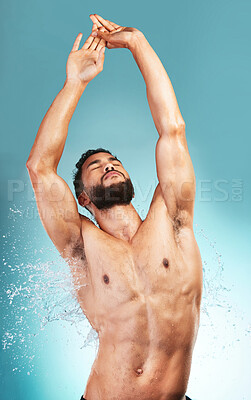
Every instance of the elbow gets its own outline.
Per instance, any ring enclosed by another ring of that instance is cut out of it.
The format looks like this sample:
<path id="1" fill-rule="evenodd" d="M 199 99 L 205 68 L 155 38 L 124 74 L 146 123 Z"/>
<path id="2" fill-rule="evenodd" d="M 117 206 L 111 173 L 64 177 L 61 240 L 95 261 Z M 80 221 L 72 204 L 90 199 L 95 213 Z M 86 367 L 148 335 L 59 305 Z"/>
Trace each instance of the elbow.
<path id="1" fill-rule="evenodd" d="M 28 158 L 27 162 L 26 160 L 26 167 L 28 171 L 31 170 L 35 170 L 36 166 L 35 168 L 35 164 L 34 160 L 31 159 L 31 158 Z"/>
<path id="2" fill-rule="evenodd" d="M 28 160 L 26 162 L 26 167 L 28 170 L 31 169 L 31 161 L 28 157 Z"/>
<path id="3" fill-rule="evenodd" d="M 28 171 L 33 173 L 38 172 L 42 169 L 44 168 L 42 167 L 41 162 L 39 162 L 36 160 L 29 158 L 28 159 L 26 163 L 26 167 Z"/>
<path id="4" fill-rule="evenodd" d="M 26 167 L 29 173 L 36 174 L 36 175 L 51 172 L 55 172 L 57 171 L 57 167 L 56 166 L 51 164 L 51 163 L 46 162 L 46 163 L 40 159 L 33 159 L 29 157 L 26 163 Z"/>
<path id="5" fill-rule="evenodd" d="M 166 127 L 162 129 L 162 135 L 175 136 L 181 136 L 185 134 L 186 126 L 184 121 L 182 122 L 172 123 L 167 125 Z"/>
<path id="6" fill-rule="evenodd" d="M 38 174 L 37 171 L 37 167 L 34 162 L 35 161 L 31 161 L 31 159 L 28 159 L 26 163 L 26 167 L 31 180 L 32 181 L 37 178 Z"/>
<path id="7" fill-rule="evenodd" d="M 183 122 L 176 123 L 171 125 L 169 128 L 169 132 L 172 134 L 180 134 L 185 133 L 185 128 L 186 128 L 184 120 Z"/>

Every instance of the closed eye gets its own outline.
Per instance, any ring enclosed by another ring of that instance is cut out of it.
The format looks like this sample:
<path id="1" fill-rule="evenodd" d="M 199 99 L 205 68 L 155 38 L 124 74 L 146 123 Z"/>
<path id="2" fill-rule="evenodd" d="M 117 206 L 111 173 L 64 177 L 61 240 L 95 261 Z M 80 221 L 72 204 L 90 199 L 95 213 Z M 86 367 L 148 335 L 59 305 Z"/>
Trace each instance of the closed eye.
<path id="1" fill-rule="evenodd" d="M 101 165 L 100 165 L 96 167 L 91 170 L 92 171 L 101 167 Z M 116 165 L 115 163 L 112 165 L 116 166 L 120 166 L 122 165 L 117 163 Z"/>

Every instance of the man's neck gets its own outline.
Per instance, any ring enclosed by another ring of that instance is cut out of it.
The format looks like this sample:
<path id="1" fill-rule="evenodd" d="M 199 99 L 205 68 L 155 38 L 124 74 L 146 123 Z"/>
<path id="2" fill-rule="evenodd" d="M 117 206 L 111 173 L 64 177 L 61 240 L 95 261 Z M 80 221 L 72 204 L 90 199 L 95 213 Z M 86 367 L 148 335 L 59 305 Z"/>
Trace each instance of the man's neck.
<path id="1" fill-rule="evenodd" d="M 132 240 L 142 222 L 142 221 L 137 212 L 131 203 L 128 205 L 116 205 L 109 209 L 105 210 L 99 210 L 95 207 L 95 218 L 99 226 L 102 230 L 115 237 L 129 242 Z"/>

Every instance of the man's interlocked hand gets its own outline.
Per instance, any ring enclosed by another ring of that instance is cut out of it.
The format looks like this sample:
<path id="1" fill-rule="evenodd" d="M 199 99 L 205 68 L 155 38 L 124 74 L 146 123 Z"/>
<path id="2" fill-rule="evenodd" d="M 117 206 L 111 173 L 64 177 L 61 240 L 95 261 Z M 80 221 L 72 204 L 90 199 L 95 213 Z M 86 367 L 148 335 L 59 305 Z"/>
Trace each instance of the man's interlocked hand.
<path id="1" fill-rule="evenodd" d="M 92 32 L 83 45 L 79 50 L 80 43 L 82 38 L 82 33 L 79 33 L 76 38 L 68 58 L 66 68 L 67 82 L 74 82 L 83 85 L 87 84 L 98 74 L 103 70 L 105 47 L 109 49 L 120 48 L 126 48 L 130 49 L 136 38 L 143 35 L 138 29 L 129 27 L 123 27 L 115 23 L 105 19 L 96 14 L 91 14 L 90 17 L 93 23 Z"/>
<path id="2" fill-rule="evenodd" d="M 93 29 L 91 36 L 101 38 L 106 41 L 106 46 L 108 49 L 121 48 L 130 48 L 131 45 L 136 35 L 141 35 L 141 33 L 138 29 L 130 27 L 123 27 L 115 23 L 105 19 L 100 16 L 96 14 L 91 14 L 90 17 L 94 24 L 96 23 L 97 29 Z"/>

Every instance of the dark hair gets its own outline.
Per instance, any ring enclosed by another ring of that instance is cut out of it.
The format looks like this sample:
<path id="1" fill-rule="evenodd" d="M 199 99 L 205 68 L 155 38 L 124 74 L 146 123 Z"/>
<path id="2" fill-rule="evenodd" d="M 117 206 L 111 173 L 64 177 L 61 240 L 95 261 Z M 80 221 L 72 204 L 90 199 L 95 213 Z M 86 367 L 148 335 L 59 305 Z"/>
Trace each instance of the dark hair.
<path id="1" fill-rule="evenodd" d="M 84 163 L 87 159 L 88 158 L 94 154 L 101 152 L 108 153 L 116 158 L 118 158 L 114 155 L 108 150 L 102 148 L 98 148 L 96 149 L 90 149 L 81 155 L 80 159 L 79 160 L 75 165 L 77 169 L 77 170 L 73 172 L 73 182 L 75 190 L 76 198 L 77 196 L 77 199 L 84 189 L 84 185 L 81 178 L 82 174 L 82 167 Z"/>

